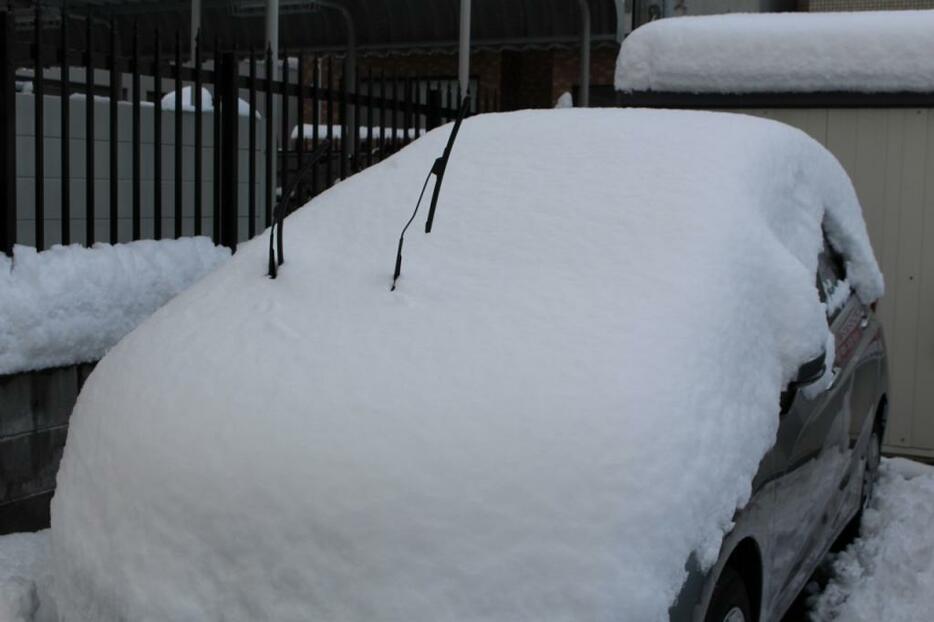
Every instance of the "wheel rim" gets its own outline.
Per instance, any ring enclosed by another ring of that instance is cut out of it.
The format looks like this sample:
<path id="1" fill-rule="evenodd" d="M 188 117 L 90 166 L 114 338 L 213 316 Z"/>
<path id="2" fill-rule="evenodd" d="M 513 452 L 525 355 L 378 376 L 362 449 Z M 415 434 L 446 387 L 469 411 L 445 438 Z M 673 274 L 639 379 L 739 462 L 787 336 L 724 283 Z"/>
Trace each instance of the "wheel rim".
<path id="1" fill-rule="evenodd" d="M 866 466 L 864 470 L 863 481 L 863 508 L 867 507 L 873 498 L 874 488 L 878 468 L 881 456 L 879 438 L 875 433 L 871 436 L 866 458 Z"/>
<path id="2" fill-rule="evenodd" d="M 738 607 L 734 607 L 729 610 L 723 618 L 723 622 L 746 622 L 745 616 L 742 610 Z"/>

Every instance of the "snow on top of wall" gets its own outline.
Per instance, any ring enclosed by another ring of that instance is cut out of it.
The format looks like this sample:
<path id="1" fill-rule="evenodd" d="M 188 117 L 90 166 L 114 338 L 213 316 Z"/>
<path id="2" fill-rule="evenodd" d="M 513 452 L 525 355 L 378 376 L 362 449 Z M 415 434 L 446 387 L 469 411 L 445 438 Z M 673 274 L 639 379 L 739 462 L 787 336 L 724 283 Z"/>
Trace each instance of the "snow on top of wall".
<path id="1" fill-rule="evenodd" d="M 193 93 L 193 87 L 185 85 L 182 89 L 182 112 L 195 112 L 196 108 Z M 213 97 L 212 93 L 207 89 L 202 87 L 201 91 L 202 95 L 202 113 L 208 113 L 214 111 Z M 163 110 L 170 111 L 174 111 L 176 106 L 176 91 L 170 91 L 163 96 L 161 101 Z M 238 97 L 238 116 L 249 116 L 250 112 L 250 103 Z M 261 114 L 257 110 L 255 118 L 262 118 Z"/>
<path id="2" fill-rule="evenodd" d="M 214 246 L 209 238 L 200 237 L 158 241 L 143 241 L 114 245 L 100 243 L 89 249 L 79 245 L 59 246 L 40 252 L 31 247 L 15 246 L 12 259 L 0 253 L 0 375 L 98 360 L 119 340 L 164 303 L 207 273 L 229 255 L 228 249 Z"/>
<path id="3" fill-rule="evenodd" d="M 384 161 L 333 187 L 287 218 L 285 262 L 277 280 L 266 278 L 267 240 L 244 243 L 230 261 L 172 301 L 109 352 L 85 385 L 73 416 L 52 509 L 56 600 L 75 620 L 158 619 L 304 619 L 354 621 L 572 620 L 666 620 L 692 552 L 709 568 L 778 428 L 780 391 L 801 363 L 819 353 L 830 333 L 815 284 L 822 221 L 835 223 L 842 252 L 857 265 L 849 280 L 869 300 L 883 288 L 851 183 L 835 158 L 801 131 L 755 117 L 700 112 L 578 109 L 481 115 L 466 119 L 452 152 L 431 235 L 421 232 L 425 205 L 409 232 L 397 291 L 389 286 L 400 229 L 410 216 L 425 175 L 444 148 L 451 125 L 434 130 Z"/>
<path id="4" fill-rule="evenodd" d="M 930 527 L 934 511 L 934 468 L 904 459 L 883 459 L 874 500 L 864 514 L 860 537 L 833 561 L 831 581 L 815 600 L 811 618 L 817 622 L 844 620 L 848 622 L 911 621 L 930 619 L 934 603 L 931 587 L 934 583 L 934 531 Z"/>
<path id="5" fill-rule="evenodd" d="M 934 92 L 934 10 L 839 13 L 766 13 L 686 17 L 659 20 L 638 28 L 623 41 L 617 62 L 615 85 L 620 91 L 658 91 L 704 93 L 799 92 L 843 91 L 862 92 Z"/>

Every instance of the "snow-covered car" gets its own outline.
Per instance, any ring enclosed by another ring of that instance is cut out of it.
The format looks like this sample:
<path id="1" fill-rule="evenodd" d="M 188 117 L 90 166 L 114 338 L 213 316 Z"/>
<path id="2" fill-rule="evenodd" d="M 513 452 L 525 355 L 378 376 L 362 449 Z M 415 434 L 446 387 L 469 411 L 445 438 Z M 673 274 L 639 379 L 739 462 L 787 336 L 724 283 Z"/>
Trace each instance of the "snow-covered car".
<path id="1" fill-rule="evenodd" d="M 564 621 L 777 620 L 835 534 L 856 515 L 872 481 L 885 414 L 885 349 L 870 306 L 884 293 L 853 185 L 833 156 L 804 133 L 777 123 L 741 115 L 693 112 L 576 109 L 483 115 L 465 120 L 445 168 L 437 164 L 452 127 L 432 131 L 397 154 L 331 189 L 285 219 L 284 264 L 268 279 L 270 245 L 264 237 L 242 245 L 232 259 L 165 306 L 112 349 L 87 381 L 76 405 L 52 509 L 53 588 L 58 610 L 68 620 Z M 412 213 L 429 170 L 444 175 L 431 232 L 423 233 L 424 211 Z M 400 230 L 411 224 L 399 263 Z"/>

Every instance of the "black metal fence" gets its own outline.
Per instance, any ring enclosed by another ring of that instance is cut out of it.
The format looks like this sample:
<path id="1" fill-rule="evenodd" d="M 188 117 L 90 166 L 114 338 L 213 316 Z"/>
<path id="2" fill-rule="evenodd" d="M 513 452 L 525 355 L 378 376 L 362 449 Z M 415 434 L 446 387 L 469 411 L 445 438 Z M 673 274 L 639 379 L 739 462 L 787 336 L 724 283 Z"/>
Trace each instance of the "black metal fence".
<path id="1" fill-rule="evenodd" d="M 301 49 L 280 51 L 282 78 L 276 78 L 271 51 L 239 50 L 232 44 L 198 42 L 191 61 L 184 62 L 181 32 L 163 33 L 136 25 L 130 50 L 122 49 L 115 21 L 92 14 L 65 15 L 47 28 L 38 9 L 29 40 L 14 31 L 14 14 L 0 10 L 0 150 L 0 251 L 8 253 L 26 230 L 39 250 L 52 243 L 91 243 L 210 234 L 216 242 L 232 247 L 271 223 L 277 188 L 284 188 L 312 150 L 327 139 L 329 152 L 316 166 L 302 195 L 309 199 L 339 180 L 383 159 L 429 129 L 456 117 L 460 94 L 442 80 L 366 72 L 351 84 L 336 75 L 333 57 L 318 58 Z M 34 146 L 30 199 L 17 169 L 27 166 L 17 148 L 17 137 L 29 123 L 33 116 Z M 49 199 L 46 169 L 53 165 L 58 173 L 57 199 Z M 46 127 L 53 123 L 58 130 L 58 153 L 47 153 Z M 495 106 L 495 95 L 473 98 L 472 111 L 483 112 Z M 75 98 L 83 98 L 84 118 L 77 128 L 72 109 Z M 59 106 L 58 120 L 45 109 L 49 101 Z M 213 103 L 204 101 L 202 88 L 213 93 Z M 32 216 L 25 224 L 18 211 L 29 211 Z M 129 140 L 122 121 L 129 115 Z M 174 91 L 167 108 L 162 99 Z"/>

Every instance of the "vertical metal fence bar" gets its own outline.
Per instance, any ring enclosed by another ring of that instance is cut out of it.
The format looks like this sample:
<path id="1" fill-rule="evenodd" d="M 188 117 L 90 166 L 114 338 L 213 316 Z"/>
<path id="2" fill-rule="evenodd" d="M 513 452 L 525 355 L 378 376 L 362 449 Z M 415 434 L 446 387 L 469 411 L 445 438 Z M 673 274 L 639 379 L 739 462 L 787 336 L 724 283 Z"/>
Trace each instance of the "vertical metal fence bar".
<path id="1" fill-rule="evenodd" d="M 340 179 L 345 180 L 348 174 L 348 159 L 353 137 L 349 135 L 347 98 L 349 85 L 345 75 L 342 74 L 339 85 L 339 125 L 341 129 L 340 172 Z"/>
<path id="2" fill-rule="evenodd" d="M 222 212 L 218 214 L 220 223 L 220 243 L 235 252 L 238 240 L 238 225 L 239 205 L 238 190 L 239 146 L 238 131 L 239 122 L 238 109 L 238 64 L 235 52 L 225 52 L 222 57 L 215 59 L 215 92 L 220 91 L 219 96 L 215 96 L 215 116 L 220 112 L 222 127 L 221 144 L 223 148 L 222 157 L 222 167 L 220 173 L 222 198 L 221 202 Z"/>
<path id="3" fill-rule="evenodd" d="M 282 74 L 281 85 L 281 155 L 279 164 L 281 168 L 280 179 L 280 186 L 283 192 L 288 187 L 289 167 L 289 142 L 290 138 L 289 131 L 289 121 L 288 117 L 289 101 L 288 91 L 289 83 L 288 51 L 284 49 L 281 52 L 281 70 Z"/>
<path id="4" fill-rule="evenodd" d="M 159 29 L 156 28 L 154 38 L 154 61 L 153 66 L 155 107 L 154 112 L 153 150 L 154 158 L 154 171 L 153 214 L 154 224 L 153 233 L 154 239 L 158 240 L 162 239 L 162 152 L 161 148 L 162 140 L 162 101 L 161 54 L 161 42 Z"/>
<path id="5" fill-rule="evenodd" d="M 221 180 L 221 163 L 222 153 L 220 101 L 219 92 L 221 69 L 220 45 L 219 38 L 215 35 L 214 54 L 214 99 L 213 122 L 213 199 L 212 222 L 212 238 L 215 244 L 221 244 Z"/>
<path id="6" fill-rule="evenodd" d="M 394 152 L 398 147 L 398 113 L 399 109 L 398 102 L 398 78 L 394 76 L 390 78 L 392 87 L 391 103 L 392 115 L 392 125 L 391 136 L 392 144 L 391 148 Z"/>
<path id="7" fill-rule="evenodd" d="M 0 253 L 11 254 L 17 238 L 16 167 L 15 62 L 14 46 L 15 38 L 14 23 L 15 19 L 11 11 L 0 11 L 0 83 L 0 146 L 3 157 L 0 161 Z"/>
<path id="8" fill-rule="evenodd" d="M 353 148 L 351 168 L 352 174 L 360 170 L 362 162 L 360 151 L 361 144 L 360 137 L 361 120 L 360 81 L 359 74 L 356 74 L 353 95 L 355 99 L 353 107 L 353 120 L 352 127 L 354 131 L 353 140 Z"/>
<path id="9" fill-rule="evenodd" d="M 367 140 L 366 144 L 367 146 L 366 167 L 373 165 L 373 140 L 374 126 L 373 105 L 374 101 L 373 97 L 374 87 L 372 67 L 369 67 L 367 75 Z"/>
<path id="10" fill-rule="evenodd" d="M 274 98 L 273 93 L 273 76 L 274 70 L 271 47 L 267 46 L 266 51 L 265 74 L 266 104 L 265 108 L 266 148 L 266 162 L 265 173 L 266 185 L 265 208 L 265 226 L 270 226 L 272 219 L 275 155 L 275 147 L 273 121 Z"/>
<path id="11" fill-rule="evenodd" d="M 441 124 L 441 91 L 434 87 L 433 87 L 428 91 L 427 98 L 427 103 L 429 107 L 428 113 L 426 116 L 426 128 L 429 130 L 436 128 Z"/>
<path id="12" fill-rule="evenodd" d="M 305 138 L 304 125 L 304 109 L 305 99 L 304 94 L 305 92 L 304 53 L 299 51 L 298 60 L 298 75 L 297 84 L 298 88 L 297 99 L 297 134 L 298 142 L 297 146 L 298 158 L 298 170 L 302 169 L 304 165 Z"/>
<path id="13" fill-rule="evenodd" d="M 255 50 L 251 46 L 249 56 L 249 101 L 248 170 L 249 181 L 248 188 L 248 235 L 251 239 L 255 236 L 256 222 L 256 114 L 257 110 L 256 101 L 256 65 Z"/>
<path id="14" fill-rule="evenodd" d="M 70 224 L 71 217 L 70 200 L 70 93 L 69 85 L 70 77 L 68 56 L 69 52 L 68 33 L 67 29 L 68 23 L 67 0 L 63 0 L 61 18 L 60 44 L 61 48 L 60 62 L 62 83 L 60 103 L 61 111 L 61 241 L 62 245 L 69 245 L 71 241 Z"/>
<path id="15" fill-rule="evenodd" d="M 182 141 L 183 137 L 183 114 L 181 36 L 180 31 L 176 31 L 174 76 L 175 80 L 174 136 L 174 237 L 179 239 L 182 235 L 183 201 L 182 189 L 183 159 Z"/>
<path id="16" fill-rule="evenodd" d="M 333 95 L 334 89 L 332 56 L 328 56 L 327 67 L 328 78 L 326 107 L 327 113 L 327 131 L 326 135 L 329 142 L 326 166 L 326 175 L 325 188 L 331 187 L 333 179 L 333 154 L 334 150 L 333 143 Z"/>
<path id="17" fill-rule="evenodd" d="M 459 108 L 455 102 L 454 87 L 452 83 L 449 83 L 447 91 L 448 93 L 447 115 L 446 122 L 452 121 L 452 110 Z"/>
<path id="18" fill-rule="evenodd" d="M 380 77 L 380 89 L 379 93 L 380 101 L 380 108 L 379 123 L 380 127 L 379 146 L 379 161 L 385 157 L 386 141 L 386 137 L 385 133 L 388 125 L 386 117 L 387 116 L 386 105 L 386 90 L 385 73 L 381 70 Z"/>
<path id="19" fill-rule="evenodd" d="M 195 81 L 193 89 L 194 105 L 195 110 L 194 119 L 194 194 L 193 198 L 194 208 L 194 235 L 201 235 L 202 231 L 203 207 L 203 187 L 202 183 L 203 171 L 203 133 L 202 56 L 201 34 L 199 30 L 195 38 L 194 63 Z"/>
<path id="20" fill-rule="evenodd" d="M 132 205 L 132 239 L 137 240 L 141 238 L 141 203 L 142 199 L 141 188 L 141 109 L 140 86 L 140 62 L 139 29 L 138 22 L 134 22 L 132 69 L 132 87 L 133 91 L 132 110 L 132 190 L 133 194 Z"/>
<path id="21" fill-rule="evenodd" d="M 319 59 L 315 56 L 313 60 L 312 93 L 312 148 L 317 149 L 319 142 L 319 108 L 320 104 L 319 89 Z M 316 159 L 312 164 L 311 194 L 313 198 L 318 192 L 318 164 Z"/>
<path id="22" fill-rule="evenodd" d="M 41 251 L 45 245 L 44 184 L 44 94 L 42 48 L 42 26 L 41 5 L 37 3 L 35 9 L 34 38 L 34 82 L 35 152 L 35 247 Z"/>
<path id="23" fill-rule="evenodd" d="M 86 120 L 85 155 L 86 159 L 85 200 L 85 245 L 92 246 L 95 240 L 95 186 L 94 147 L 95 143 L 94 110 L 94 75 L 92 37 L 92 12 L 89 4 L 87 11 L 86 19 L 85 96 Z"/>
<path id="24" fill-rule="evenodd" d="M 110 26 L 110 45 L 109 66 L 110 86 L 109 116 L 110 134 L 109 138 L 110 154 L 110 177 L 109 181 L 110 191 L 110 204 L 109 225 L 110 243 L 115 244 L 119 241 L 118 230 L 119 207 L 118 196 L 119 169 L 118 162 L 119 158 L 118 143 L 118 103 L 120 96 L 120 76 L 117 63 L 118 45 L 118 38 L 115 18 L 111 17 Z"/>
<path id="25" fill-rule="evenodd" d="M 411 142 L 414 129 L 414 125 L 412 99 L 413 80 L 407 76 L 403 83 L 403 88 L 405 89 L 404 98 L 405 105 L 404 116 L 404 133 L 403 144 L 406 145 Z"/>

